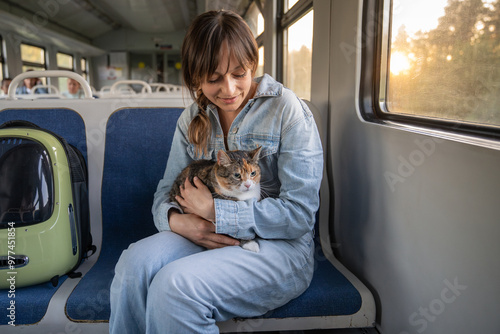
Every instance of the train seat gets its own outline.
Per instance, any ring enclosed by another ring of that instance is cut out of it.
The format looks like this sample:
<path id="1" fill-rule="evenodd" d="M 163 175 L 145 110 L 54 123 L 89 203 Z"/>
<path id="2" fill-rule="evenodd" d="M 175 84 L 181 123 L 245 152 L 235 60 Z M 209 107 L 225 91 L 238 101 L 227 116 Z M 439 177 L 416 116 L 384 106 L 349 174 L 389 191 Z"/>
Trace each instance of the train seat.
<path id="1" fill-rule="evenodd" d="M 81 279 L 68 279 L 57 288 L 41 285 L 18 290 L 20 297 L 17 302 L 24 305 L 23 311 L 27 316 L 16 320 L 17 325 L 38 323 L 44 317 L 40 324 L 61 321 L 61 317 L 71 324 L 77 325 L 87 333 L 107 332 L 107 321 L 110 315 L 109 294 L 115 265 L 122 251 L 131 243 L 156 232 L 150 212 L 154 193 L 158 181 L 163 175 L 177 119 L 183 108 L 153 107 L 121 107 L 106 113 L 105 140 L 103 144 L 102 181 L 99 185 L 102 211 L 102 245 L 98 245 L 98 260 L 96 255 L 91 258 L 92 263 Z M 315 256 L 315 271 L 312 283 L 303 295 L 285 305 L 258 318 L 229 320 L 218 324 L 221 332 L 242 332 L 314 329 L 325 328 L 373 327 L 375 312 L 373 298 L 367 288 L 332 256 L 327 230 L 328 224 L 328 183 L 325 177 L 321 192 L 321 206 L 317 226 L 317 250 Z M 38 114 L 33 110 L 11 112 L 7 110 L 0 112 L 0 117 L 20 119 L 23 112 L 29 114 L 26 119 L 66 136 L 70 142 L 85 152 L 85 130 L 89 139 L 94 127 L 104 122 L 89 122 L 84 125 L 78 114 L 61 117 L 72 110 L 57 108 Z M 89 101 L 93 110 L 108 108 L 117 104 L 107 99 Z M 64 307 L 52 308 L 44 318 L 47 301 L 64 303 Z M 49 291 L 44 303 L 34 302 Z M 0 291 L 0 302 L 7 298 L 5 291 Z M 93 148 L 87 153 L 94 154 L 102 149 Z M 60 121 L 45 119 L 49 114 Z M 316 122 L 321 116 L 315 110 Z M 7 320 L 1 319 L 0 325 L 5 325 Z M 96 170 L 93 165 L 89 172 Z M 92 164 L 98 160 L 92 158 Z"/>
<path id="2" fill-rule="evenodd" d="M 86 137 L 84 121 L 78 113 L 70 109 L 64 108 L 51 109 L 53 108 L 33 109 L 7 109 L 0 111 L 0 125 L 7 121 L 18 120 L 25 120 L 56 133 L 65 138 L 71 144 L 79 149 L 86 159 L 87 154 L 86 145 Z M 45 314 L 50 301 L 58 289 L 68 277 L 64 275 L 59 281 L 57 287 L 54 288 L 51 282 L 15 290 L 16 311 L 16 323 L 21 324 L 31 324 L 39 322 Z M 8 305 L 10 300 L 8 290 L 0 290 L 0 305 Z M 7 317 L 0 317 L 0 325 L 7 325 L 10 319 Z"/>

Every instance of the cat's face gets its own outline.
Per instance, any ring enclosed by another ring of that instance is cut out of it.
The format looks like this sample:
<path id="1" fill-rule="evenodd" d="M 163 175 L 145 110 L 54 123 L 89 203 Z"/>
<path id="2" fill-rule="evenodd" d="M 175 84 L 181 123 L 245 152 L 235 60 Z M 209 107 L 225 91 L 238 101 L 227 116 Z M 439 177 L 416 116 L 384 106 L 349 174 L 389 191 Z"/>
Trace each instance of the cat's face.
<path id="1" fill-rule="evenodd" d="M 260 199 L 260 185 L 261 171 L 258 164 L 259 154 L 261 149 L 260 147 L 255 150 L 249 152 L 245 151 L 228 151 L 230 152 L 219 151 L 218 154 L 216 173 L 217 180 L 221 191 L 225 196 L 234 197 L 243 200 L 254 198 Z"/>

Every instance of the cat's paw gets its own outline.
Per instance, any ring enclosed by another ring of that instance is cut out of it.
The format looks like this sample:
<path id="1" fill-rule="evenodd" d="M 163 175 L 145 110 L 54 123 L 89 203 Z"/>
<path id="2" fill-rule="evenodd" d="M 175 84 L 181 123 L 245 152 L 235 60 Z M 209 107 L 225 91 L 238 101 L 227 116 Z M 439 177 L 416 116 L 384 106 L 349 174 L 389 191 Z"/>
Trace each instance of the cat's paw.
<path id="1" fill-rule="evenodd" d="M 246 240 L 241 242 L 240 244 L 242 248 L 256 253 L 260 251 L 260 248 L 258 243 L 254 240 Z"/>

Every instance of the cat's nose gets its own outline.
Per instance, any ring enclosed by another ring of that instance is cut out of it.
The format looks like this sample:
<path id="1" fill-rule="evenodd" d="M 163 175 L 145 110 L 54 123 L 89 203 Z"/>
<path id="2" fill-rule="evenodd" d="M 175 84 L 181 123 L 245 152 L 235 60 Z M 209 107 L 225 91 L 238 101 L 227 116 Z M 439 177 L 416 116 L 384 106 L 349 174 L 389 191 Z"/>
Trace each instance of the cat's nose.
<path id="1" fill-rule="evenodd" d="M 245 183 L 244 186 L 248 189 L 251 187 L 251 183 Z"/>

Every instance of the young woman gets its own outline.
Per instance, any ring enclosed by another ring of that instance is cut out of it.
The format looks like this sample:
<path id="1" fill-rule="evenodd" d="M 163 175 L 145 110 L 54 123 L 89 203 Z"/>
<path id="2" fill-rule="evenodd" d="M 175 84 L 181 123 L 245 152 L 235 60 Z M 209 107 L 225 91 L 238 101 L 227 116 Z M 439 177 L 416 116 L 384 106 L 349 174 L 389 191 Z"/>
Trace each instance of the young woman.
<path id="1" fill-rule="evenodd" d="M 258 61 L 257 44 L 250 30 L 240 16 L 228 11 L 213 11 L 202 14 L 194 20 L 188 31 L 182 46 L 182 67 L 184 81 L 196 102 L 184 111 L 178 121 L 165 173 L 157 188 L 152 211 L 159 233 L 131 245 L 122 255 L 117 265 L 111 289 L 110 333 L 218 333 L 216 322 L 238 317 L 255 317 L 281 306 L 305 291 L 312 278 L 314 263 L 313 227 L 319 203 L 318 195 L 322 173 L 323 157 L 319 135 L 311 112 L 299 98 L 268 75 L 254 79 Z M 170 188 L 179 172 L 192 161 L 198 159 L 216 159 L 218 150 L 253 149 L 262 146 L 259 164 L 261 168 L 261 184 L 267 196 L 261 200 L 234 201 L 213 199 L 207 187 L 197 180 L 194 187 L 186 181 L 180 200 L 181 207 L 168 201 Z M 252 252 L 238 247 L 238 239 L 249 239 L 258 237 L 260 252 Z"/>

